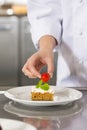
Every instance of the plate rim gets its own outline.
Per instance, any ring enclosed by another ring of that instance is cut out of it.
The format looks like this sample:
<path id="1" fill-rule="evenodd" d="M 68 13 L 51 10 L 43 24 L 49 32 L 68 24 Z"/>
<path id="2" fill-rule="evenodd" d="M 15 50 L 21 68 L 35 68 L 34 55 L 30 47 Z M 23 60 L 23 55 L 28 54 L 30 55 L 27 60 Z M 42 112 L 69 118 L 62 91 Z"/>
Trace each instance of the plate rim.
<path id="1" fill-rule="evenodd" d="M 32 86 L 26 86 L 16 87 L 6 90 L 4 94 L 6 97 L 16 102 L 26 105 L 40 106 L 48 106 L 52 105 L 50 106 L 55 105 L 63 105 L 64 103 L 64 105 L 69 103 L 72 102 L 79 100 L 83 95 L 82 92 L 74 88 L 66 87 L 67 88 L 66 89 L 70 89 L 75 91 L 79 93 L 81 95 L 77 98 L 75 98 L 71 100 L 67 100 L 66 104 L 65 101 L 63 102 L 64 101 L 60 102 L 62 101 L 58 102 L 57 100 L 55 101 L 42 101 L 44 102 L 40 101 L 36 101 L 28 100 L 30 101 L 26 100 L 22 99 L 23 100 L 16 98 L 13 97 L 15 96 L 8 91 L 13 91 L 13 89 L 26 88 L 24 87 L 28 88 L 26 87 L 31 87 L 35 85 L 30 85 Z M 56 88 L 55 91 L 58 90 L 56 91 L 61 90 L 65 89 L 64 87 L 63 89 L 63 87 L 61 88 Z M 53 85 L 52 86 L 53 88 Z"/>

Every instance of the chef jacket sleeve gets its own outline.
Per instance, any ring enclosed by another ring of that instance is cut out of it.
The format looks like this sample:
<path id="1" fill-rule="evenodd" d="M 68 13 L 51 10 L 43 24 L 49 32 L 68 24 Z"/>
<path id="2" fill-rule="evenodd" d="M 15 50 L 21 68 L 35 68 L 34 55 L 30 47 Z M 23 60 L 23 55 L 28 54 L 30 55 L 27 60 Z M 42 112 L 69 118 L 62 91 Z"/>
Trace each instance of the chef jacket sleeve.
<path id="1" fill-rule="evenodd" d="M 31 26 L 30 32 L 31 31 L 32 40 L 36 48 L 38 48 L 38 42 L 41 37 L 45 35 L 50 35 L 52 36 L 57 40 L 58 44 L 60 43 L 61 39 L 61 31 L 62 33 L 61 29 L 62 31 L 61 23 L 62 19 L 61 4 L 61 0 L 30 0 L 26 1 L 28 2 L 28 14 L 29 22 Z M 54 48 L 57 49 L 57 47 Z"/>

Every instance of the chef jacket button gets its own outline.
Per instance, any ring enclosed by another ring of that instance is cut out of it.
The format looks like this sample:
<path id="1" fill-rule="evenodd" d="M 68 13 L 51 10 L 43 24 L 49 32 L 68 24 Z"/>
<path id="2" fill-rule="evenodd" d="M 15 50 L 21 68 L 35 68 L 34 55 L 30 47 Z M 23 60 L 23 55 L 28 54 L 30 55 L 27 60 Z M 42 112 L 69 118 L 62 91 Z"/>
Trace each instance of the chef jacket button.
<path id="1" fill-rule="evenodd" d="M 80 59 L 79 62 L 79 64 L 83 64 L 84 62 L 84 61 Z"/>
<path id="2" fill-rule="evenodd" d="M 82 36 L 83 34 L 83 32 L 80 32 L 79 35 Z"/>
<path id="3" fill-rule="evenodd" d="M 80 3 L 84 2 L 82 1 L 84 0 L 80 0 Z"/>

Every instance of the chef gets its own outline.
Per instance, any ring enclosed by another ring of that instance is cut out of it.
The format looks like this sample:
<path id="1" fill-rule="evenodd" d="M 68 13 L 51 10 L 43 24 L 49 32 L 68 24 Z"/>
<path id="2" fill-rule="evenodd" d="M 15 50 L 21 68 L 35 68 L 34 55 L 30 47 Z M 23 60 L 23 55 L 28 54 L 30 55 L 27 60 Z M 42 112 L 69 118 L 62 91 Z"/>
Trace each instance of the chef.
<path id="1" fill-rule="evenodd" d="M 28 0 L 28 15 L 29 21 L 31 25 L 31 31 L 32 39 L 34 44 L 37 49 L 37 52 L 30 57 L 29 58 L 25 64 L 22 70 L 24 74 L 30 78 L 38 77 L 39 78 L 41 77 L 40 70 L 41 70 L 43 66 L 47 66 L 47 70 L 51 77 L 52 77 L 55 68 L 54 67 L 54 54 L 56 50 L 58 52 L 57 71 L 57 78 L 56 85 L 60 87 L 62 86 L 69 87 L 83 87 L 87 86 L 87 0 Z"/>

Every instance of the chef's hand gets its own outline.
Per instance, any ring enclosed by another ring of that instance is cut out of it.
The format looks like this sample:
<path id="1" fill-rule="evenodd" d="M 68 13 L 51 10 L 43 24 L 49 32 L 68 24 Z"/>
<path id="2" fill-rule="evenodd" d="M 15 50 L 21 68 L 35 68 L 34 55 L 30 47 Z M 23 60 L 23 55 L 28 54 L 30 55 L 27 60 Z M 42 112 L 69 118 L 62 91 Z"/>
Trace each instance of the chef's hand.
<path id="1" fill-rule="evenodd" d="M 24 74 L 30 78 L 37 78 L 35 77 L 41 78 L 40 70 L 41 70 L 43 66 L 47 66 L 47 70 L 51 77 L 52 77 L 54 70 L 54 57 L 53 48 L 54 48 L 56 44 L 56 40 L 51 36 L 47 35 L 45 36 L 44 36 L 40 39 L 39 44 L 39 51 L 32 55 L 27 61 L 23 67 L 22 71 L 23 71 Z"/>

